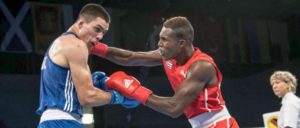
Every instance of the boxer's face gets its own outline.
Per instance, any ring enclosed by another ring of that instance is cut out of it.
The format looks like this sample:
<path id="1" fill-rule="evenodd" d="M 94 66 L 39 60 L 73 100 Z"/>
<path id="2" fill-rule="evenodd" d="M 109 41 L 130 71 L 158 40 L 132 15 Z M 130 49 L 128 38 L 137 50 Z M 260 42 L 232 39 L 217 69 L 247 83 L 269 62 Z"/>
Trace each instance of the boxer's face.
<path id="1" fill-rule="evenodd" d="M 80 28 L 80 33 L 82 33 L 82 40 L 86 42 L 89 48 L 90 48 L 98 42 L 101 41 L 106 32 L 108 31 L 109 27 L 109 23 L 108 23 L 103 19 L 99 17 L 95 18 L 97 19 L 90 21 L 92 22 L 86 22 L 83 24 L 81 30 Z"/>
<path id="2" fill-rule="evenodd" d="M 274 94 L 279 97 L 283 97 L 288 91 L 289 93 L 289 83 L 282 80 L 281 80 L 276 79 L 272 80 L 271 84 Z"/>
<path id="3" fill-rule="evenodd" d="M 163 27 L 161 31 L 159 36 L 160 38 L 158 44 L 159 50 L 162 57 L 167 60 L 176 58 L 180 53 L 181 49 L 178 38 L 177 39 L 173 33 L 173 30 L 171 28 L 167 28 Z"/>

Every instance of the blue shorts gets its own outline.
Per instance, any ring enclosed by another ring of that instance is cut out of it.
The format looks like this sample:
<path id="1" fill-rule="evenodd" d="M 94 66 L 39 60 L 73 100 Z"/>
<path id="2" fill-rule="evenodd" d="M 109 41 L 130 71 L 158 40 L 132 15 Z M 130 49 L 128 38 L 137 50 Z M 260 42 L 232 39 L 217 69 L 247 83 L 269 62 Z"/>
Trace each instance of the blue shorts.
<path id="1" fill-rule="evenodd" d="M 38 125 L 38 128 L 84 128 L 83 124 L 80 124 L 79 122 L 72 120 L 47 120 L 49 121 L 44 121 Z"/>

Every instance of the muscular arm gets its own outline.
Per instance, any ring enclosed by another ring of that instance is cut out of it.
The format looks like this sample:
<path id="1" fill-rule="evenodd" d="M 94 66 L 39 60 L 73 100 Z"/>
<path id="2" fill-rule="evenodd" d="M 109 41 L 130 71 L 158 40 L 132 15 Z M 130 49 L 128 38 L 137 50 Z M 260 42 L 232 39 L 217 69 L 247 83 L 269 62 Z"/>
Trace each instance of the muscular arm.
<path id="1" fill-rule="evenodd" d="M 106 45 L 102 43 L 100 43 L 98 44 L 92 48 L 91 52 L 95 55 L 101 57 L 103 57 L 117 64 L 125 66 L 149 66 L 147 67 L 161 65 L 162 63 L 161 59 L 162 59 L 160 54 L 158 50 L 155 50 L 147 52 L 135 52 L 119 48 L 113 47 L 109 47 Z"/>
<path id="2" fill-rule="evenodd" d="M 158 50 L 151 51 L 147 52 L 135 52 L 118 48 L 113 47 L 109 47 L 108 49 L 108 53 L 106 57 L 109 60 L 120 65 L 129 66 L 154 66 L 161 65 L 162 61 L 161 55 L 159 54 Z"/>
<path id="3" fill-rule="evenodd" d="M 205 61 L 196 61 L 190 68 L 188 72 L 187 77 L 181 84 L 174 95 L 175 96 L 169 97 L 163 97 L 155 95 L 150 95 L 147 101 L 147 106 L 157 111 L 165 114 L 171 117 L 175 118 L 179 116 L 184 112 L 185 108 L 189 105 L 199 96 L 201 91 L 204 89 L 207 84 L 211 85 L 213 83 L 217 82 L 217 78 L 216 73 L 214 66 L 210 63 Z"/>
<path id="4" fill-rule="evenodd" d="M 90 70 L 87 63 L 88 61 L 88 51 L 84 43 L 79 41 L 75 42 L 72 42 L 77 45 L 75 46 L 73 45 L 66 48 L 65 53 L 64 53 L 67 59 L 69 67 L 70 67 L 72 79 L 74 83 L 79 101 L 81 105 L 90 106 L 98 106 L 108 104 L 111 100 L 111 95 L 108 93 L 94 87 L 92 81 Z"/>

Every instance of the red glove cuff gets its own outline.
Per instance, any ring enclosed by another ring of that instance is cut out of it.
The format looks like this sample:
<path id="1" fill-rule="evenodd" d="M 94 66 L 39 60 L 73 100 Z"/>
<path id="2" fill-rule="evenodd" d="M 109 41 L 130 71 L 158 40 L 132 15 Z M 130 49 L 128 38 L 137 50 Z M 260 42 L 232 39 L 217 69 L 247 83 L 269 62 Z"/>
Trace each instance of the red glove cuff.
<path id="1" fill-rule="evenodd" d="M 136 89 L 132 96 L 134 98 L 139 101 L 145 105 L 147 101 L 149 96 L 153 93 L 152 91 L 142 86 L 140 86 L 140 87 Z"/>
<path id="2" fill-rule="evenodd" d="M 102 57 L 106 57 L 106 56 L 108 52 L 108 46 L 106 44 L 102 43 L 98 43 L 97 45 L 93 46 L 91 50 L 91 54 L 96 55 Z"/>

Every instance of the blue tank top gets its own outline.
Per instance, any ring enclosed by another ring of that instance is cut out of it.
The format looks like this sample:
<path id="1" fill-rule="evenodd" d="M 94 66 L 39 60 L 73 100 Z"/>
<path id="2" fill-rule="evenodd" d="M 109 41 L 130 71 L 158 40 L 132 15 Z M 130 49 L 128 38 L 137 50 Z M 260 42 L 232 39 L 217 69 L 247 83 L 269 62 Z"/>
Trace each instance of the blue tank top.
<path id="1" fill-rule="evenodd" d="M 77 93 L 75 89 L 71 75 L 70 69 L 62 67 L 54 63 L 49 56 L 48 52 L 49 48 L 44 57 L 41 69 L 40 82 L 40 102 L 39 107 L 36 112 L 40 115 L 48 108 L 53 108 L 62 110 L 69 113 L 78 115 L 82 118 L 82 107 L 80 104 L 78 100 Z M 71 34 L 75 35 L 78 39 L 78 36 L 75 34 L 70 32 L 66 32 L 62 35 Z"/>

